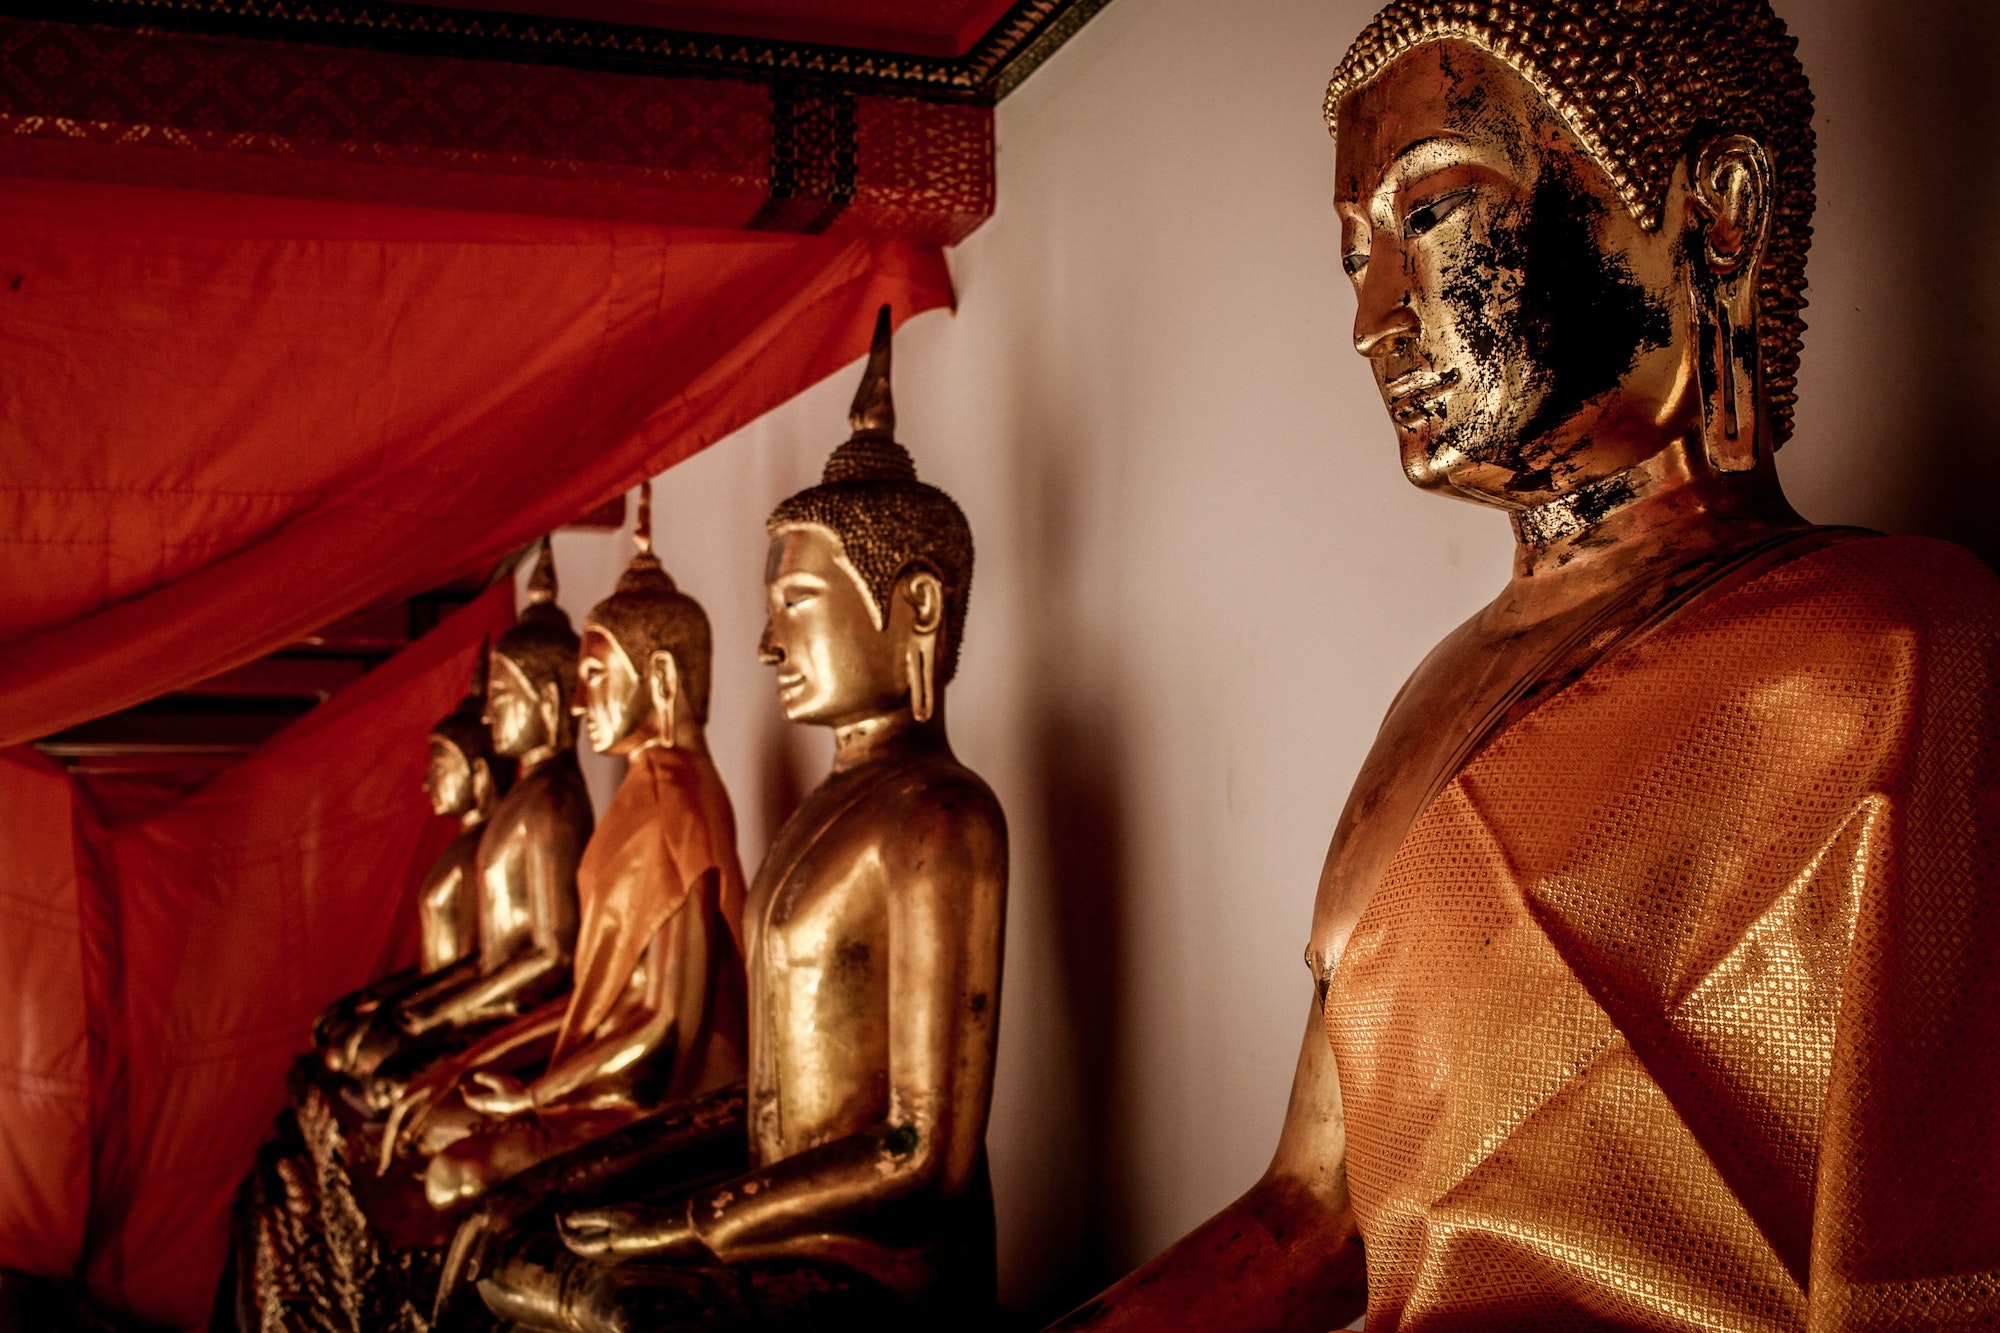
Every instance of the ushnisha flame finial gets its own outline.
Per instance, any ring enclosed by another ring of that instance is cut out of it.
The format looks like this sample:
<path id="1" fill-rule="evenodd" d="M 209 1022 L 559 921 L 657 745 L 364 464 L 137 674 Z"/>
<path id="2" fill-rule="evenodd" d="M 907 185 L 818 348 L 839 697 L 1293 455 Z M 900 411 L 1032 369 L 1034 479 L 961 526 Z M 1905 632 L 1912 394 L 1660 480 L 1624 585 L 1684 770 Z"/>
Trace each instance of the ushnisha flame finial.
<path id="1" fill-rule="evenodd" d="M 538 556 L 526 588 L 526 599 L 530 606 L 554 603 L 559 593 L 553 555 L 552 542 L 550 535 L 545 535 L 541 540 Z"/>
<path id="2" fill-rule="evenodd" d="M 870 355 L 850 411 L 851 437 L 831 454 L 823 470 L 822 484 L 875 481 L 916 483 L 916 467 L 907 450 L 894 439 L 895 417 L 891 386 L 891 307 L 885 303 L 879 311 Z"/>
<path id="3" fill-rule="evenodd" d="M 671 576 L 666 573 L 654 549 L 652 514 L 652 485 L 650 479 L 640 483 L 633 541 L 637 549 L 631 562 L 621 576 L 615 589 L 616 593 L 634 593 L 657 596 L 676 595 L 676 586 Z"/>
<path id="4" fill-rule="evenodd" d="M 483 711 L 488 690 L 488 681 L 490 665 L 491 636 L 482 637 L 480 649 L 475 660 L 466 696 L 460 706 L 461 713 L 469 708 L 476 714 Z"/>
<path id="5" fill-rule="evenodd" d="M 639 556 L 650 556 L 653 552 L 652 529 L 652 482 L 649 478 L 642 481 L 638 489 L 637 510 L 633 539 Z"/>
<path id="6" fill-rule="evenodd" d="M 895 416 L 891 387 L 892 331 L 891 306 L 885 303 L 879 309 L 868 363 L 850 409 L 850 425 L 853 439 L 894 440 Z"/>

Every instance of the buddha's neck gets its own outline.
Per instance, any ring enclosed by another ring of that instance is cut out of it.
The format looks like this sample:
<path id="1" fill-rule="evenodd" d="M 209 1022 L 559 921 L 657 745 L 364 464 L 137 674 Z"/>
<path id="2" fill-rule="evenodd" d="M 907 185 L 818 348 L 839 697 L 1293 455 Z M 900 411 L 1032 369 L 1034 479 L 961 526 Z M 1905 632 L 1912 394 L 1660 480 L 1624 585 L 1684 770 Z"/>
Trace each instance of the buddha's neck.
<path id="1" fill-rule="evenodd" d="M 563 751 L 562 747 L 552 743 L 536 747 L 517 757 L 518 776 L 524 778 L 555 760 Z"/>
<path id="2" fill-rule="evenodd" d="M 1513 577 L 1501 600 L 1508 610 L 1536 619 L 1596 600 L 1656 572 L 1805 525 L 1786 500 L 1769 463 L 1750 473 L 1722 474 L 1689 465 L 1687 446 L 1678 444 L 1646 462 L 1540 506 L 1513 514 L 1517 543 Z"/>
<path id="3" fill-rule="evenodd" d="M 948 750 L 940 699 L 932 718 L 919 723 L 908 707 L 834 727 L 835 751 L 832 769 L 837 774 L 881 762 Z"/>

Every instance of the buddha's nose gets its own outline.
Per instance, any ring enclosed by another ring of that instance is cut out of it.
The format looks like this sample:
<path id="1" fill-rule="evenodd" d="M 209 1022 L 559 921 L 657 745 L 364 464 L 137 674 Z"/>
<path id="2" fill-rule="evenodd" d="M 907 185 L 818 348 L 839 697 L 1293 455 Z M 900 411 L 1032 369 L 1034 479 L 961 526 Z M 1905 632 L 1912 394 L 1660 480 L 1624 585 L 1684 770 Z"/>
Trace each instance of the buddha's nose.
<path id="1" fill-rule="evenodd" d="M 1418 335 L 1421 323 L 1411 305 L 1411 294 L 1401 266 L 1394 262 L 1394 255 L 1384 253 L 1371 260 L 1358 291 L 1354 330 L 1354 346 L 1361 355 L 1373 359 L 1387 354 Z"/>

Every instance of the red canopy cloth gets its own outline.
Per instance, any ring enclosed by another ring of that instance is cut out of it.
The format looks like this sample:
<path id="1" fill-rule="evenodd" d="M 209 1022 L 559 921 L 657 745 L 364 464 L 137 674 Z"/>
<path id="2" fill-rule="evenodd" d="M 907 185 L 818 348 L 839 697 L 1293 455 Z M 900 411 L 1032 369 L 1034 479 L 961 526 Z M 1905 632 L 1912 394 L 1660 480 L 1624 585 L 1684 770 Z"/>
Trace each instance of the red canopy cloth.
<path id="1" fill-rule="evenodd" d="M 951 299 L 942 254 L 902 243 L 0 180 L 0 622 L 0 746 L 28 740 L 233 668 L 365 607 L 448 582 L 703 447 L 861 354 L 879 303 L 904 316 Z M 205 1322 L 225 1250 L 228 1201 L 283 1095 L 283 1069 L 320 1005 L 401 961 L 413 942 L 409 893 L 446 834 L 421 797 L 425 731 L 462 693 L 477 646 L 512 614 L 503 586 L 207 782 L 72 778 L 28 748 L 0 750 L 0 1267 L 85 1278 L 101 1303 L 184 1328 Z"/>
<path id="2" fill-rule="evenodd" d="M 942 252 L 888 240 L 722 231 L 0 179 L 0 587 L 0 745 L 31 739 L 243 664 L 347 614 L 478 567 L 709 444 L 863 353 L 876 307 L 890 302 L 899 318 L 951 300 Z"/>

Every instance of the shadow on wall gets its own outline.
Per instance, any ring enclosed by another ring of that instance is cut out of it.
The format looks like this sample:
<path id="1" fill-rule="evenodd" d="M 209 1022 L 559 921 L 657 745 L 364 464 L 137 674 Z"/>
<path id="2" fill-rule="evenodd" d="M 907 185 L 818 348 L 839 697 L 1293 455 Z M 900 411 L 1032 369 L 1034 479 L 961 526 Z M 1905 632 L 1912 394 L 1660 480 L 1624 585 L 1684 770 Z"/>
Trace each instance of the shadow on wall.
<path id="1" fill-rule="evenodd" d="M 1121 1150 L 1119 1073 L 1123 1010 L 1127 867 L 1120 786 L 1119 742 L 1114 719 L 1102 713 L 1079 715 L 1052 707 L 1038 722 L 1032 765 L 1047 851 L 1058 969 L 1070 1034 L 1068 1083 L 1078 1100 L 1076 1140 L 1066 1150 L 1077 1211 L 1067 1222 L 1077 1233 L 1062 1270 L 1048 1274 L 1048 1315 L 1058 1314 L 1096 1292 L 1122 1270 L 1120 1239 L 1128 1234 L 1129 1195 Z M 1042 699 L 1062 699 L 1061 691 L 1037 692 Z"/>
<path id="2" fill-rule="evenodd" d="M 1038 1283 L 1037 1320 L 1058 1316 L 1101 1290 L 1132 1264 L 1136 1229 L 1127 1050 L 1140 1017 L 1126 1012 L 1128 943 L 1135 928 L 1127 788 L 1129 710 L 1122 706 L 1120 648 L 1103 615 L 1103 600 L 1117 591 L 1087 577 L 1088 568 L 1102 568 L 1103 514 L 1092 512 L 1088 497 L 1104 492 L 1105 444 L 1063 417 L 1060 405 L 1079 402 L 1080 393 L 1059 391 L 1066 369 L 1044 364 L 1025 373 L 1022 382 L 1053 388 L 1020 404 L 1023 484 L 1016 492 L 1031 507 L 1017 519 L 1024 537 L 1023 582 L 1043 599 L 1037 617 L 1029 769 L 1043 840 L 1056 973 L 1069 1068 L 1061 1072 L 1071 1105 L 1068 1143 L 1053 1148 L 1051 1165 L 1065 1173 L 1068 1205 L 1059 1218 L 1069 1242 Z"/>
<path id="3" fill-rule="evenodd" d="M 2000 41 L 2000 6 L 1989 0 L 1936 0 L 1916 11 L 1903 0 L 1874 0 L 1868 24 L 1873 53 L 1865 112 L 1881 130 L 1871 136 L 1870 170 L 1894 192 L 1899 215 L 1889 221 L 1901 243 L 1874 257 L 1891 270 L 1887 287 L 1907 303 L 1885 319 L 1879 348 L 1893 434 L 1875 443 L 1900 459 L 1911 481 L 1907 530 L 1960 542 L 2000 569 L 2000 525 L 1988 479 L 2000 463 L 2000 341 L 1994 325 L 2000 320 L 2000 199 L 2000 87 L 1988 62 Z"/>

